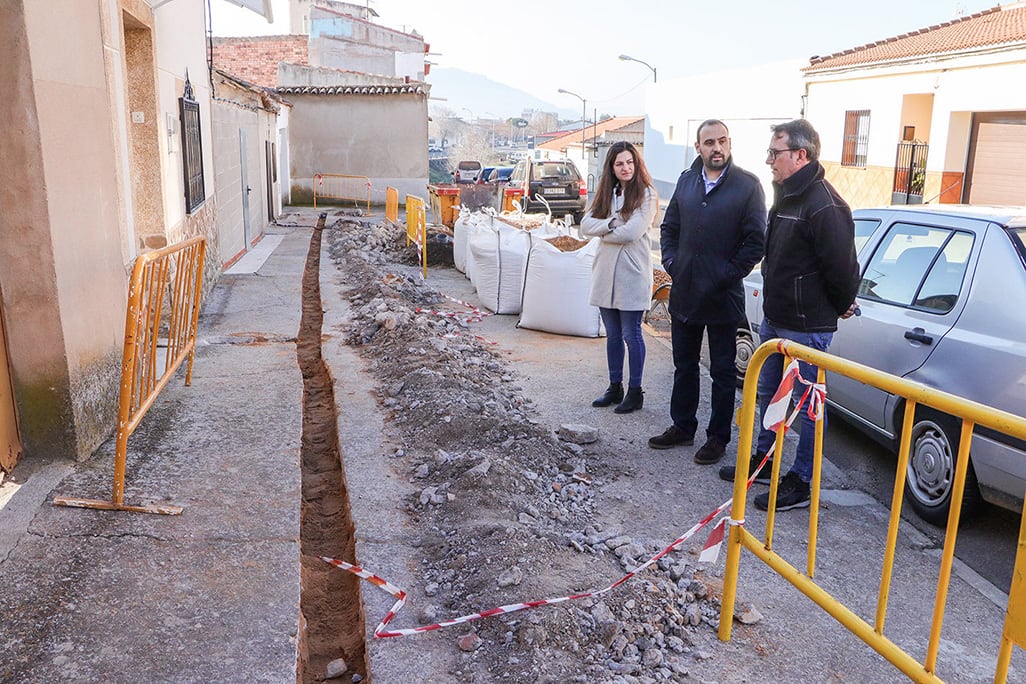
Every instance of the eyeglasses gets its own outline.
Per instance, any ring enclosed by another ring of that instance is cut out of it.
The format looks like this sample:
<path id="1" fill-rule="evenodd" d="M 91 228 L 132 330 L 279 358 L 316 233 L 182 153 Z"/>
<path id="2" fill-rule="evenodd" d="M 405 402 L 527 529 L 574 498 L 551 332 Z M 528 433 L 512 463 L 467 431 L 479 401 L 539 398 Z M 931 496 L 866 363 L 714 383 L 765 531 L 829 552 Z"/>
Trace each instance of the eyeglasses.
<path id="1" fill-rule="evenodd" d="M 769 148 L 766 150 L 767 158 L 770 162 L 774 162 L 779 154 L 786 152 L 798 151 L 803 148 L 788 148 L 780 149 Z"/>

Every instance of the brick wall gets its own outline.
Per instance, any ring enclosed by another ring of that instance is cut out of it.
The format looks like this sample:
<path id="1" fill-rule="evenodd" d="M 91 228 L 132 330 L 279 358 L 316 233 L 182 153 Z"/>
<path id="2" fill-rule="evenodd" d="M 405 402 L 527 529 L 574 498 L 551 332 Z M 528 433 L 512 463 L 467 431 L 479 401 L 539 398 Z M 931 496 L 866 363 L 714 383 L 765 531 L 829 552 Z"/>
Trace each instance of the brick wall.
<path id="1" fill-rule="evenodd" d="M 265 87 L 277 87 L 278 63 L 282 61 L 294 64 L 309 65 L 307 36 L 303 35 L 214 38 L 213 55 L 214 66 L 248 82 Z"/>

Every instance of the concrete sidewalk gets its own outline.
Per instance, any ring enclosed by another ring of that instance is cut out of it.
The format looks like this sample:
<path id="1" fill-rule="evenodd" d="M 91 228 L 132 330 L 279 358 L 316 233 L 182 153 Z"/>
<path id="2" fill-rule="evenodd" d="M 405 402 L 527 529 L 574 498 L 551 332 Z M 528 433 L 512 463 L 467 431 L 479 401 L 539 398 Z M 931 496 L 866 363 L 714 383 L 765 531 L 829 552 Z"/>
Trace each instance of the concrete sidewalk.
<path id="1" fill-rule="evenodd" d="M 295 682 L 300 589 L 299 541 L 301 400 L 302 388 L 294 341 L 300 316 L 300 285 L 311 232 L 309 228 L 279 228 L 281 243 L 251 275 L 224 275 L 203 304 L 192 384 L 185 388 L 182 370 L 166 387 L 129 441 L 126 503 L 167 502 L 185 506 L 180 517 L 56 507 L 50 503 L 55 494 L 109 500 L 113 478 L 113 439 L 84 463 L 26 461 L 0 489 L 0 682 L 11 683 L 66 682 Z"/>

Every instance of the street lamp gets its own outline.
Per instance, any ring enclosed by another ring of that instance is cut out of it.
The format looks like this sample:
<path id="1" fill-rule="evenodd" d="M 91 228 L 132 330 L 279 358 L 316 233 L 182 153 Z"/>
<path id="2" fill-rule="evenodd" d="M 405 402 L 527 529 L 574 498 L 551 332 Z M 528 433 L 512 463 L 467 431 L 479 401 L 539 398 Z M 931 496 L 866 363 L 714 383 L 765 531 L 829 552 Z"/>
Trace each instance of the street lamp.
<path id="1" fill-rule="evenodd" d="M 570 91 L 560 88 L 557 93 L 571 95 L 582 101 L 582 120 L 581 124 L 582 130 L 582 160 L 585 159 L 585 153 L 586 113 L 586 99 Z"/>
<path id="2" fill-rule="evenodd" d="M 631 57 L 627 55 L 622 54 L 618 56 L 620 61 L 631 61 L 640 63 L 644 65 L 650 69 L 653 74 L 653 83 L 657 83 L 657 72 L 656 68 L 646 62 L 642 60 Z"/>
<path id="3" fill-rule="evenodd" d="M 494 151 L 495 147 L 495 119 L 497 119 L 497 115 L 492 112 L 487 111 L 483 113 L 486 115 L 490 115 L 492 118 L 489 122 L 489 126 L 491 133 L 491 146 Z"/>

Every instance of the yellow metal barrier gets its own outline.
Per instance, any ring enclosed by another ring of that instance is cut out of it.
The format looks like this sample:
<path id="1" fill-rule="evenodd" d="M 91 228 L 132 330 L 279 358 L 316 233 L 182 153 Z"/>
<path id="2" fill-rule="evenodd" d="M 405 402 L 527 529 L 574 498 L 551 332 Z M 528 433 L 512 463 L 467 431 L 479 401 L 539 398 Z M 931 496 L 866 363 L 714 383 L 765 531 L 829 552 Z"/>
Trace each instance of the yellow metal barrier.
<path id="1" fill-rule="evenodd" d="M 1026 509 L 1022 518 L 1018 547 L 1009 596 L 1008 609 L 1004 626 L 995 679 L 995 683 L 1006 682 L 1013 644 L 1026 649 Z"/>
<path id="2" fill-rule="evenodd" d="M 935 673 L 942 625 L 953 562 L 973 430 L 977 424 L 1020 439 L 1026 439 L 1026 419 L 785 340 L 769 340 L 756 350 L 745 376 L 740 421 L 740 432 L 719 630 L 719 639 L 730 640 L 736 594 L 741 547 L 749 550 L 915 682 L 943 682 Z M 823 421 L 816 422 L 813 478 L 811 482 L 807 566 L 804 574 L 773 551 L 774 508 L 783 442 L 783 428 L 777 433 L 764 541 L 744 528 L 747 483 L 753 437 L 758 373 L 767 358 L 774 353 L 783 353 L 786 365 L 791 357 L 819 367 L 818 383 L 823 383 L 827 370 L 906 398 L 888 531 L 874 625 L 868 623 L 814 582 L 822 458 Z M 883 635 L 916 405 L 923 404 L 963 420 L 955 478 L 925 663 L 920 663 Z M 1026 618 L 1022 613 L 1026 598 L 1026 584 L 1022 581 L 1025 538 L 1020 538 L 1020 548 L 1005 627 L 1001 655 L 1006 671 L 1013 641 L 1026 642 Z M 1000 682 L 1002 663 L 999 659 L 995 682 Z"/>
<path id="3" fill-rule="evenodd" d="M 424 198 L 407 194 L 406 199 L 406 242 L 408 246 L 412 240 L 415 244 L 422 262 L 423 278 L 427 277 L 426 209 Z"/>
<path id="4" fill-rule="evenodd" d="M 394 224 L 398 224 L 398 189 L 388 186 L 386 189 L 386 210 L 385 215 L 387 220 Z"/>
<path id="5" fill-rule="evenodd" d="M 111 501 L 84 499 L 59 496 L 54 499 L 56 505 L 177 515 L 183 508 L 173 505 L 130 505 L 123 503 L 128 439 L 158 395 L 184 361 L 188 360 L 185 383 L 190 386 L 201 294 L 205 251 L 205 237 L 195 237 L 184 242 L 142 255 L 136 259 L 130 284 L 125 333 L 117 429 L 113 491 Z M 166 334 L 166 348 L 161 349 L 160 333 Z"/>
<path id="6" fill-rule="evenodd" d="M 313 204 L 316 209 L 318 198 L 325 199 L 332 199 L 351 200 L 357 203 L 365 202 L 367 211 L 370 209 L 371 181 L 367 176 L 359 176 L 336 174 L 316 174 L 313 179 Z"/>

